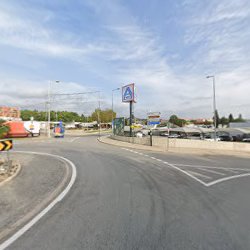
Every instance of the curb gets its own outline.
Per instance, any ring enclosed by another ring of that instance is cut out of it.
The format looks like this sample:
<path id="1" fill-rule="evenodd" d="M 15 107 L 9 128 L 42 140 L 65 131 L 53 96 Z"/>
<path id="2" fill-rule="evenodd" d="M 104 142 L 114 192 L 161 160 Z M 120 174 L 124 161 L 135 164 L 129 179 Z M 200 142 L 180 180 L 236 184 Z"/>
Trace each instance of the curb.
<path id="1" fill-rule="evenodd" d="M 8 177 L 8 178 L 4 180 L 0 183 L 0 187 L 1 187 L 5 184 L 12 180 L 13 179 L 20 173 L 21 169 L 22 168 L 20 163 L 17 163 L 18 165 L 16 172 L 12 175 Z"/>
<path id="2" fill-rule="evenodd" d="M 113 140 L 119 142 L 123 144 L 123 145 L 116 144 L 111 142 L 112 139 L 110 139 L 109 138 L 110 142 L 104 141 L 98 139 L 99 142 L 110 145 L 114 146 L 131 148 L 139 150 L 143 150 L 161 153 L 173 154 L 177 154 L 196 155 L 208 155 L 227 156 L 232 156 L 237 157 L 250 158 L 250 154 L 246 152 L 242 152 L 236 151 L 237 152 L 225 151 L 221 152 L 210 150 L 201 149 L 185 148 L 177 148 L 174 150 L 171 148 L 168 150 L 163 149 L 159 148 L 155 148 L 150 146 L 146 146 L 138 144 L 134 144 L 117 140 Z"/>

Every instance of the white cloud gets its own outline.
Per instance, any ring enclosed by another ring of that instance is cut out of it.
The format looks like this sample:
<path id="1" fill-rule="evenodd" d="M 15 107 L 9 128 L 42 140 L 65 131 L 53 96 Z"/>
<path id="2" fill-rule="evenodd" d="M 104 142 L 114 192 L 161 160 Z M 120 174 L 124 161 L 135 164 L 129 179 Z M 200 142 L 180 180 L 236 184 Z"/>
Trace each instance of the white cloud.
<path id="1" fill-rule="evenodd" d="M 61 36 L 60 31 L 45 25 L 49 20 L 53 19 L 53 13 L 47 12 L 39 15 L 44 17 L 42 22 L 18 15 L 18 11 L 11 8 L 0 12 L 0 32 L 1 38 L 0 43 L 21 49 L 40 56 L 52 56 L 72 59 L 80 65 L 85 61 L 89 63 L 90 70 L 101 79 L 105 79 L 103 88 L 112 89 L 110 82 L 120 85 L 123 83 L 136 82 L 138 91 L 138 103 L 136 107 L 137 112 L 144 115 L 148 111 L 160 111 L 165 114 L 176 112 L 183 116 L 211 117 L 212 95 L 212 86 L 210 81 L 205 78 L 206 74 L 216 74 L 218 111 L 223 114 L 230 112 L 241 113 L 250 117 L 250 112 L 248 108 L 249 79 L 250 57 L 250 30 L 248 25 L 250 20 L 250 5 L 248 0 L 229 1 L 223 0 L 219 2 L 215 0 L 209 1 L 206 6 L 196 0 L 187 2 L 182 6 L 184 12 L 188 7 L 192 10 L 181 20 L 185 33 L 183 40 L 184 45 L 183 50 L 189 52 L 188 59 L 182 55 L 180 51 L 174 51 L 176 61 L 170 54 L 166 53 L 166 46 L 150 27 L 142 27 L 138 21 L 131 16 L 129 9 L 115 1 L 87 1 L 102 23 L 100 35 L 88 42 L 81 40 L 81 34 L 75 34 L 66 29 Z M 19 100 L 23 101 L 28 95 L 38 99 L 46 93 L 40 88 L 33 92 L 29 91 L 22 91 L 23 81 L 17 81 L 9 91 L 0 94 L 1 98 L 12 95 L 11 101 Z M 87 90 L 80 84 L 71 84 L 64 92 Z M 109 90 L 101 101 L 105 107 L 110 106 Z M 117 104 L 118 110 L 124 110 L 125 105 Z M 70 108 L 83 109 L 72 104 Z M 86 105 L 84 109 L 88 112 L 91 107 Z M 35 83 L 30 82 L 27 86 L 32 87 Z M 170 60 L 175 61 L 179 64 L 170 63 Z"/>

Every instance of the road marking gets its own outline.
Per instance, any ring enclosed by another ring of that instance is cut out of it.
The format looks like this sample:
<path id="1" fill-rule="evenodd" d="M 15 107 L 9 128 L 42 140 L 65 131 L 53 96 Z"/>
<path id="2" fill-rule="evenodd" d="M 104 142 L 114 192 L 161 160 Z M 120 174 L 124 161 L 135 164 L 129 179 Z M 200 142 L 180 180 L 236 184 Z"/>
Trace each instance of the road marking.
<path id="1" fill-rule="evenodd" d="M 70 143 L 74 142 L 82 137 L 77 137 L 72 139 L 71 138 Z"/>
<path id="2" fill-rule="evenodd" d="M 146 156 L 144 157 L 149 157 L 154 160 L 161 162 L 166 165 L 181 172 L 186 175 L 195 180 L 206 187 L 209 187 L 216 184 L 233 179 L 239 178 L 241 177 L 250 176 L 250 172 L 242 174 L 238 174 L 239 172 L 240 171 L 250 171 L 250 169 L 234 168 L 219 167 L 209 166 L 205 166 L 182 164 L 172 164 L 170 163 L 145 154 L 139 153 L 135 151 L 127 149 L 125 149 L 125 150 L 142 155 Z M 197 176 L 208 179 L 212 179 L 212 177 L 199 173 L 188 170 L 186 171 L 180 168 L 181 167 L 190 167 L 198 169 L 206 172 L 213 173 L 219 175 L 225 175 L 224 173 L 218 172 L 211 169 L 218 169 L 234 173 L 235 173 L 239 175 L 230 176 L 215 180 L 207 183 L 203 181 L 196 177 Z M 161 168 L 155 166 L 156 169 L 162 170 L 162 168 L 160 169 Z"/>
<path id="3" fill-rule="evenodd" d="M 165 164 L 172 168 L 173 168 L 181 172 L 186 175 L 187 175 L 193 179 L 197 181 L 203 185 L 207 187 L 208 185 L 206 183 L 199 179 L 194 176 L 186 171 L 181 169 L 181 168 L 178 167 L 172 164 L 167 162 L 162 162 Z"/>
<path id="4" fill-rule="evenodd" d="M 207 184 L 207 187 L 220 183 L 226 181 L 233 179 L 234 179 L 242 177 L 250 176 L 250 173 L 246 173 L 244 174 L 236 175 L 223 178 L 210 182 Z"/>
<path id="5" fill-rule="evenodd" d="M 76 171 L 76 167 L 73 162 L 72 162 L 66 158 L 62 157 L 62 156 L 45 153 L 26 151 L 14 151 L 18 153 L 23 153 L 41 155 L 53 157 L 62 160 L 71 166 L 72 170 L 72 175 L 70 181 L 67 186 L 50 204 L 32 219 L 25 225 L 20 229 L 13 235 L 1 244 L 0 245 L 0 250 L 4 250 L 5 249 L 13 243 L 24 234 L 36 223 L 43 217 L 59 202 L 65 197 L 72 187 L 76 179 L 77 172 Z"/>
<path id="6" fill-rule="evenodd" d="M 237 174 L 240 173 L 238 171 L 230 169 L 227 169 L 227 171 Z"/>
<path id="7" fill-rule="evenodd" d="M 219 175 L 223 175 L 223 176 L 226 174 L 219 172 L 209 169 L 201 168 L 196 168 L 198 169 L 206 172 L 213 173 Z"/>
<path id="8" fill-rule="evenodd" d="M 250 169 L 234 168 L 221 167 L 209 166 L 199 165 L 195 165 L 179 164 L 175 164 L 173 165 L 180 166 L 184 166 L 196 168 L 203 168 L 216 169 L 220 169 L 224 170 L 231 171 L 234 173 L 239 173 L 236 171 L 250 171 Z"/>
<path id="9" fill-rule="evenodd" d="M 192 174 L 192 175 L 199 176 L 203 178 L 210 179 L 212 179 L 212 177 L 202 174 L 188 170 L 188 172 Z"/>

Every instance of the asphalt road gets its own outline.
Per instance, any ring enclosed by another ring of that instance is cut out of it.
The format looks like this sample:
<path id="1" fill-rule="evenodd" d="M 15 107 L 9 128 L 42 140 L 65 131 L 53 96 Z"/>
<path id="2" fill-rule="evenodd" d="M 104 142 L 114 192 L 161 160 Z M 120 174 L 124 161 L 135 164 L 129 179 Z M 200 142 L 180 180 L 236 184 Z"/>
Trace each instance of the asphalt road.
<path id="1" fill-rule="evenodd" d="M 86 137 L 68 137 L 56 140 L 37 142 L 18 142 L 15 148 L 21 150 L 46 152 L 63 156 L 74 162 L 77 168 L 77 178 L 75 184 L 70 192 L 62 202 L 57 205 L 44 217 L 19 239 L 7 249 L 40 249 L 68 249 L 171 249 L 175 250 L 182 249 L 245 250 L 250 249 L 250 175 L 250 168 L 249 159 L 226 156 L 201 156 L 155 153 L 121 148 L 99 143 L 96 136 L 88 136 Z"/>

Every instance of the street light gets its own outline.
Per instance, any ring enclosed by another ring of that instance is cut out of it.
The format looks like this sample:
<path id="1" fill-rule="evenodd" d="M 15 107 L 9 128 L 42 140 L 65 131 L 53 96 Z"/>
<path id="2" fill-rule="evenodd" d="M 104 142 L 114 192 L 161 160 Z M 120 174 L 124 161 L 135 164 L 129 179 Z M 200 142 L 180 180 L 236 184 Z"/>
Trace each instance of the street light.
<path id="1" fill-rule="evenodd" d="M 115 88 L 117 89 L 113 89 L 112 92 L 112 133 L 113 131 L 113 108 L 114 110 L 113 97 L 114 91 L 118 91 L 121 89 L 119 88 Z"/>
<path id="2" fill-rule="evenodd" d="M 48 125 L 47 123 L 48 131 L 48 137 L 49 139 L 51 135 L 50 134 L 50 122 L 51 118 L 50 114 L 51 110 L 51 94 L 52 82 L 58 83 L 61 81 L 57 80 L 55 81 L 49 81 L 48 88 Z"/>
<path id="3" fill-rule="evenodd" d="M 216 129 L 217 125 L 216 116 L 216 99 L 215 84 L 215 76 L 213 75 L 205 77 L 208 79 L 211 78 L 213 78 L 213 102 L 214 118 L 214 139 L 216 142 Z"/>

